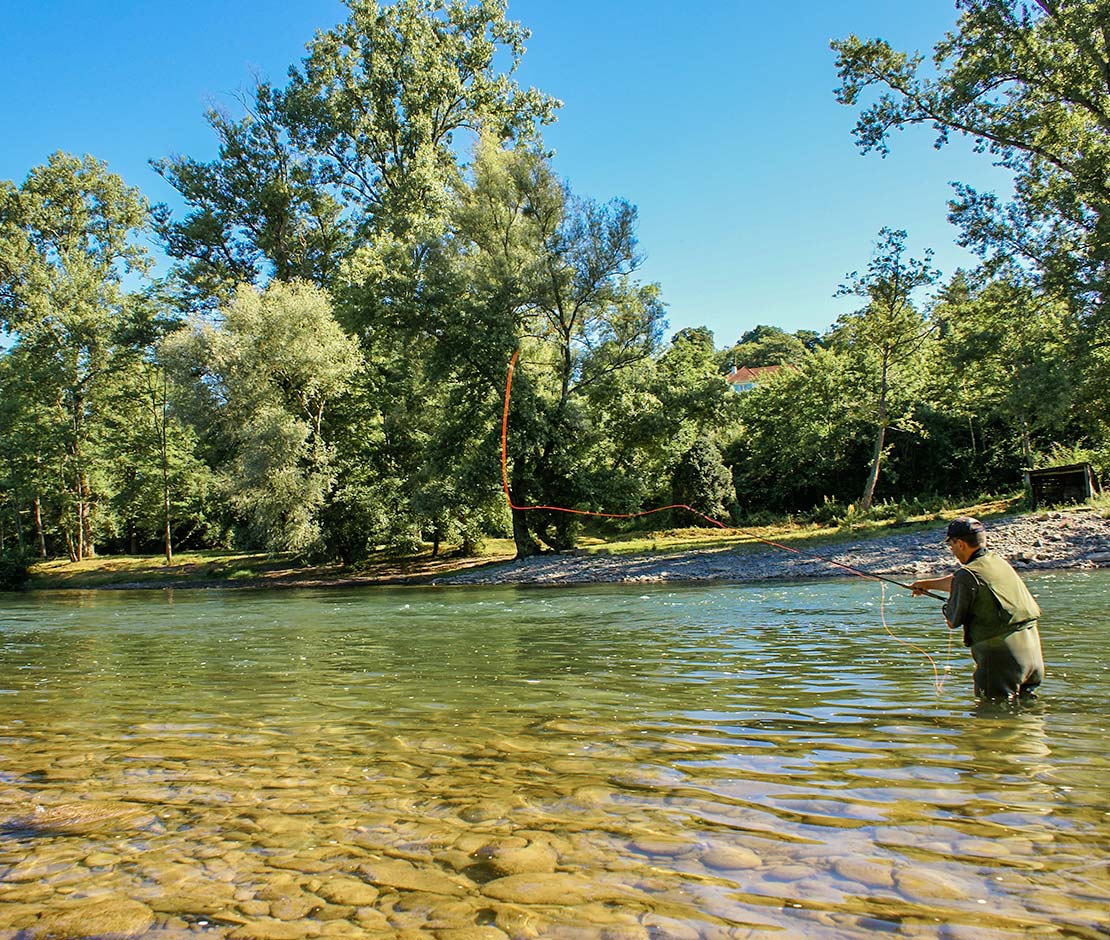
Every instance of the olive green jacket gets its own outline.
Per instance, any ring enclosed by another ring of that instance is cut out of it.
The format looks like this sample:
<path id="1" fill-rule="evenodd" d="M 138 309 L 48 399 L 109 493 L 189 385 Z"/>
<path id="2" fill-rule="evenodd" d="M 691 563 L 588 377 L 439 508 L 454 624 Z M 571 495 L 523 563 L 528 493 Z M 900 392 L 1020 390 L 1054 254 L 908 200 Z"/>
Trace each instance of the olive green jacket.
<path id="1" fill-rule="evenodd" d="M 1010 565 L 999 556 L 981 549 L 953 576 L 951 597 L 945 605 L 945 615 L 954 627 L 963 626 L 963 642 L 967 646 L 995 637 L 1003 636 L 1034 623 L 1041 615 L 1040 609 L 1025 584 Z"/>

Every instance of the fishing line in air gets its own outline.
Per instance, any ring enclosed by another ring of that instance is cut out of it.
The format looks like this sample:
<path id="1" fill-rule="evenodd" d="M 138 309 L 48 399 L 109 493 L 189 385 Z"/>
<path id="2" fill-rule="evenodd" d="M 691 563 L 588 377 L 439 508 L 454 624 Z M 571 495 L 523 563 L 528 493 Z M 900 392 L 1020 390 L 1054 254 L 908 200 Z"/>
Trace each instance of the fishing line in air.
<path id="1" fill-rule="evenodd" d="M 551 511 L 598 518 L 625 519 L 638 518 L 673 509 L 683 509 L 721 529 L 735 531 L 744 537 L 781 550 L 833 566 L 864 579 L 879 582 L 882 590 L 880 613 L 884 629 L 897 642 L 917 651 L 926 658 L 932 667 L 938 696 L 945 681 L 933 657 L 919 646 L 899 638 L 890 630 L 885 617 L 885 584 L 892 584 L 912 591 L 910 585 L 885 576 L 872 573 L 818 554 L 801 550 L 760 536 L 748 530 L 728 525 L 686 504 L 672 504 L 634 513 L 616 513 L 584 510 L 550 505 L 519 505 L 514 503 L 509 486 L 507 468 L 507 431 L 511 391 L 515 366 L 520 353 L 519 349 L 512 354 L 508 368 L 503 405 L 501 436 L 501 464 L 503 491 L 507 504 L 512 511 Z M 951 649 L 951 635 L 949 637 L 944 674 L 949 672 L 948 659 Z M 926 595 L 939 600 L 946 600 L 942 596 L 930 591 L 924 591 Z"/>

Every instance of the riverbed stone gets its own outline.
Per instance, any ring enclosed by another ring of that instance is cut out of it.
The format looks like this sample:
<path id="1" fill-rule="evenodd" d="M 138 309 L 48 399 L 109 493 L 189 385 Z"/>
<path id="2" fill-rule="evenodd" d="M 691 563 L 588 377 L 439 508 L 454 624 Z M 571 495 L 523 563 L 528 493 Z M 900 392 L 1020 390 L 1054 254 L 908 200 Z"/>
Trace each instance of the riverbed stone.
<path id="1" fill-rule="evenodd" d="M 833 862 L 833 869 L 840 877 L 868 888 L 877 889 L 888 889 L 893 888 L 894 882 L 892 865 L 888 862 L 857 858 L 840 858 Z"/>
<path id="2" fill-rule="evenodd" d="M 362 929 L 369 931 L 387 931 L 391 930 L 391 926 L 386 915 L 372 907 L 363 907 L 356 910 L 354 915 L 354 919 Z"/>
<path id="3" fill-rule="evenodd" d="M 384 860 L 361 864 L 358 869 L 359 873 L 374 885 L 391 887 L 403 890 L 428 892 L 438 894 L 460 896 L 468 892 L 466 884 L 457 877 L 453 878 L 438 870 L 419 868 L 407 862 L 399 860 Z"/>
<path id="4" fill-rule="evenodd" d="M 508 940 L 508 935 L 500 929 L 491 925 L 475 926 L 442 929 L 435 931 L 436 940 Z"/>
<path id="5" fill-rule="evenodd" d="M 633 894 L 630 889 L 620 886 L 612 885 L 572 873 L 535 873 L 505 876 L 481 886 L 482 894 L 500 901 L 521 904 L 573 905 L 599 900 L 626 900 Z"/>
<path id="6" fill-rule="evenodd" d="M 141 902 L 118 896 L 107 896 L 68 902 L 43 912 L 38 921 L 29 929 L 34 937 L 43 937 L 72 939 L 94 937 L 111 937 L 120 940 L 143 936 L 154 924 L 155 918 L 152 909 Z"/>
<path id="7" fill-rule="evenodd" d="M 512 940 L 532 940 L 550 935 L 551 931 L 551 922 L 549 918 L 534 911 L 527 910 L 514 905 L 506 905 L 498 909 L 495 914 L 495 925 L 500 929 Z"/>
<path id="8" fill-rule="evenodd" d="M 7 930 L 17 930 L 31 926 L 38 918 L 42 909 L 38 904 L 5 901 L 0 907 L 0 929 Z"/>
<path id="9" fill-rule="evenodd" d="M 505 800 L 485 800 L 471 805 L 460 811 L 459 816 L 465 822 L 474 824 L 510 818 L 515 809 L 515 805 Z"/>
<path id="10" fill-rule="evenodd" d="M 391 924 L 398 928 L 417 928 L 433 930 L 468 926 L 474 922 L 475 910 L 472 903 L 440 894 L 432 894 L 424 892 L 404 892 L 393 905 L 388 917 Z"/>
<path id="11" fill-rule="evenodd" d="M 762 862 L 759 856 L 751 849 L 741 846 L 720 846 L 709 849 L 701 855 L 701 863 L 707 867 L 715 870 L 734 871 L 754 869 L 760 867 Z"/>
<path id="12" fill-rule="evenodd" d="M 50 834 L 80 835 L 106 831 L 131 830 L 144 828 L 154 822 L 155 818 L 145 806 L 119 801 L 106 801 L 88 800 L 47 806 L 38 806 L 31 812 L 0 820 L 0 828 L 11 830 L 25 830 Z"/>
<path id="13" fill-rule="evenodd" d="M 322 938 L 350 938 L 350 940 L 374 940 L 374 935 L 381 936 L 378 932 L 371 933 L 346 919 L 332 921 L 322 924 L 319 935 Z"/>
<path id="14" fill-rule="evenodd" d="M 321 907 L 323 903 L 318 897 L 302 892 L 281 897 L 270 902 L 270 917 L 276 919 L 284 921 L 299 921 Z"/>
<path id="15" fill-rule="evenodd" d="M 654 858 L 676 858 L 691 854 L 698 846 L 680 838 L 656 837 L 642 837 L 631 842 L 630 847 L 636 853 Z"/>
<path id="16" fill-rule="evenodd" d="M 660 938 L 660 940 L 699 940 L 703 936 L 701 932 L 689 923 L 685 921 L 649 911 L 641 917 L 641 922 L 649 931 L 651 936 Z"/>
<path id="17" fill-rule="evenodd" d="M 953 877 L 941 872 L 932 872 L 906 868 L 896 872 L 894 877 L 898 890 L 909 899 L 923 903 L 938 900 L 963 900 L 969 896 L 968 886 L 962 883 Z"/>
<path id="18" fill-rule="evenodd" d="M 45 847 L 35 857 L 23 859 L 2 872 L 5 885 L 24 883 L 39 883 L 47 881 L 61 872 L 69 870 L 78 858 L 68 851 L 51 851 L 51 847 Z"/>
<path id="19" fill-rule="evenodd" d="M 497 873 L 503 876 L 508 875 L 554 871 L 557 860 L 556 852 L 547 845 L 536 843 L 515 844 L 517 840 L 495 840 L 479 848 L 474 854 L 475 858 L 485 862 Z"/>
<path id="20" fill-rule="evenodd" d="M 315 890 L 315 894 L 334 905 L 357 907 L 371 905 L 378 899 L 380 893 L 378 889 L 357 879 L 346 877 L 337 877 L 324 882 Z"/>
<path id="21" fill-rule="evenodd" d="M 312 936 L 319 932 L 318 928 L 314 930 L 307 925 L 288 922 L 266 918 L 253 921 L 248 924 L 240 926 L 228 934 L 228 940 L 300 940 L 307 936 Z"/>

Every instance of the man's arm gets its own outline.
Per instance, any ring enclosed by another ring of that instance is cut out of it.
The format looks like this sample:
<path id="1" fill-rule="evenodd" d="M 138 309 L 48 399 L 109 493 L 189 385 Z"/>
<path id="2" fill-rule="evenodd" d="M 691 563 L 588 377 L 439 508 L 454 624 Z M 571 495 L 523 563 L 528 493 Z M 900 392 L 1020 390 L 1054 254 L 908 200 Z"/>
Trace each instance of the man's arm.
<path id="1" fill-rule="evenodd" d="M 970 635 L 966 620 L 979 589 L 979 583 L 972 573 L 963 568 L 952 577 L 951 594 L 950 599 L 943 605 L 943 611 L 950 628 L 963 627 L 963 639 L 965 645 L 970 646 Z"/>
<path id="2" fill-rule="evenodd" d="M 928 579 L 915 580 L 910 586 L 914 596 L 923 596 L 926 592 L 939 590 L 950 593 L 953 579 L 952 574 L 941 577 Z"/>

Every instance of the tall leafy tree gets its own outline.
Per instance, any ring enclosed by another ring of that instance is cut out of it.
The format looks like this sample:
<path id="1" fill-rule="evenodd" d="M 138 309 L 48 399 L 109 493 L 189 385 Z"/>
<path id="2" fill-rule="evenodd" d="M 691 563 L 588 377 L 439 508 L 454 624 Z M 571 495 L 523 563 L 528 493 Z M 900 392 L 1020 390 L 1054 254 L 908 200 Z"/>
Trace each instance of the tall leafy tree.
<path id="1" fill-rule="evenodd" d="M 855 296 L 865 301 L 864 307 L 839 319 L 834 343 L 852 356 L 866 388 L 873 433 L 872 460 L 860 500 L 860 508 L 865 511 L 871 507 L 885 451 L 887 434 L 892 425 L 912 414 L 912 402 L 905 394 L 920 372 L 912 367 L 934 327 L 914 306 L 913 296 L 915 292 L 936 282 L 939 274 L 931 265 L 932 252 L 927 250 L 923 259 L 905 258 L 906 231 L 885 228 L 880 231 L 875 251 L 864 274 L 853 272 L 837 292 L 838 296 Z"/>
<path id="2" fill-rule="evenodd" d="M 48 554 L 48 531 L 53 540 L 60 507 L 65 503 L 69 492 L 59 471 L 66 461 L 65 437 L 66 421 L 60 402 L 41 395 L 42 365 L 31 351 L 17 345 L 0 355 L 0 506 L 8 535 L 14 532 L 20 551 L 46 558 Z"/>
<path id="3" fill-rule="evenodd" d="M 559 102 L 534 89 L 521 89 L 512 77 L 519 64 L 529 32 L 506 16 L 506 0 L 398 0 L 390 5 L 371 0 L 348 0 L 349 20 L 316 36 L 301 67 L 292 70 L 290 83 L 282 98 L 285 117 L 299 142 L 326 161 L 328 177 L 357 209 L 361 224 L 403 236 L 437 231 L 449 209 L 449 184 L 457 172 L 457 133 L 483 131 L 501 140 L 533 137 L 537 124 L 550 121 Z"/>
<path id="4" fill-rule="evenodd" d="M 938 148 L 954 134 L 970 138 L 978 151 L 986 153 L 1015 174 L 1015 197 L 1009 204 L 996 195 L 958 184 L 951 215 L 962 229 L 962 243 L 977 249 L 997 267 L 1011 267 L 1012 258 L 1022 262 L 1015 270 L 1033 272 L 1049 292 L 1060 291 L 1074 300 L 1076 312 L 1097 328 L 1100 342 L 1110 338 L 1110 197 L 1110 0 L 957 0 L 960 16 L 956 29 L 935 45 L 931 64 L 921 55 L 896 51 L 882 39 L 863 40 L 855 36 L 833 42 L 841 84 L 836 96 L 844 104 L 863 107 L 854 133 L 862 152 L 887 153 L 892 132 L 910 125 L 927 125 L 936 129 Z"/>
<path id="5" fill-rule="evenodd" d="M 658 345 L 664 314 L 656 286 L 637 283 L 632 276 L 639 262 L 635 233 L 636 209 L 620 199 L 603 205 L 575 197 L 555 175 L 542 155 L 528 148 L 504 149 L 493 140 L 485 140 L 477 155 L 474 185 L 465 193 L 459 212 L 458 231 L 475 296 L 484 298 L 468 314 L 495 326 L 494 341 L 504 363 L 509 349 L 523 345 L 522 369 L 514 393 L 511 491 L 514 503 L 580 507 L 593 501 L 583 463 L 593 429 L 586 390 L 618 372 L 646 361 Z M 573 545 L 573 523 L 564 513 L 513 513 L 518 554 L 535 552 L 534 533 L 556 550 Z M 491 345 L 485 332 L 471 334 Z"/>
<path id="6" fill-rule="evenodd" d="M 218 325 L 200 324 L 196 331 L 173 338 L 176 343 L 190 345 L 202 394 L 210 396 L 227 442 L 227 463 L 222 467 L 226 497 L 243 524 L 247 542 L 275 551 L 309 552 L 320 543 L 319 514 L 334 486 L 334 447 L 327 437 L 325 416 L 359 367 L 360 355 L 357 345 L 336 323 L 326 293 L 303 282 L 288 284 L 275 281 L 263 291 L 245 285 L 237 292 Z M 190 352 L 170 349 L 167 355 L 188 361 Z"/>
<path id="7" fill-rule="evenodd" d="M 789 364 L 798 364 L 808 351 L 805 340 L 798 335 L 789 333 L 775 326 L 759 325 L 743 333 L 737 343 L 722 356 L 722 368 L 730 368 L 734 366 L 745 366 L 754 367 Z"/>
<path id="8" fill-rule="evenodd" d="M 453 183 L 459 176 L 460 133 L 484 131 L 503 139 L 534 137 L 538 125 L 552 120 L 559 102 L 533 89 L 521 89 L 513 79 L 529 31 L 507 18 L 505 0 L 400 0 L 390 4 L 369 0 L 348 0 L 349 18 L 332 29 L 318 33 L 283 89 L 259 82 L 238 120 L 215 108 L 207 116 L 220 144 L 217 159 L 205 162 L 179 156 L 154 161 L 154 166 L 183 196 L 190 208 L 178 221 L 164 205 L 157 210 L 158 227 L 181 274 L 202 304 L 227 300 L 240 282 L 264 285 L 269 278 L 308 280 L 325 287 L 337 286 L 339 263 L 356 248 L 373 249 L 395 273 L 400 287 L 411 286 L 429 243 L 442 233 Z"/>
<path id="9" fill-rule="evenodd" d="M 727 516 L 729 507 L 735 500 L 732 476 L 724 462 L 720 451 L 713 441 L 706 437 L 699 437 L 682 457 L 673 474 L 673 499 L 675 503 L 688 506 L 696 512 L 719 521 Z M 693 520 L 695 524 L 701 524 L 702 520 L 695 516 Z"/>
<path id="10" fill-rule="evenodd" d="M 79 158 L 58 152 L 30 173 L 21 186 L 0 185 L 0 326 L 17 335 L 17 345 L 28 352 L 35 362 L 37 380 L 34 392 L 42 408 L 56 408 L 64 418 L 65 461 L 54 469 L 67 483 L 66 538 L 74 559 L 93 554 L 97 528 L 97 513 L 105 494 L 98 489 L 107 466 L 97 444 L 102 443 L 104 403 L 110 395 L 113 370 L 131 354 L 137 306 L 122 284 L 128 272 L 143 273 L 150 267 L 147 254 L 135 238 L 148 223 L 148 208 L 141 195 L 92 157 Z"/>
<path id="11" fill-rule="evenodd" d="M 1065 302 L 1050 300 L 1023 285 L 999 280 L 974 290 L 961 279 L 948 286 L 934 314 L 941 327 L 944 389 L 940 390 L 949 407 L 973 420 L 987 421 L 996 415 L 1010 428 L 1024 467 L 1035 467 L 1039 454 L 1083 431 L 1071 422 L 1078 376 L 1075 363 L 1069 355 L 1072 325 Z"/>
<path id="12" fill-rule="evenodd" d="M 725 462 L 732 468 L 738 504 L 746 513 L 805 511 L 827 500 L 848 501 L 858 485 L 858 467 L 866 461 L 868 428 L 859 379 L 848 357 L 831 349 L 819 348 L 796 369 L 783 369 L 742 395 L 736 395 L 740 414 L 740 432 L 725 450 Z"/>

